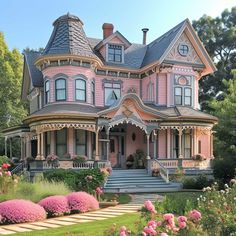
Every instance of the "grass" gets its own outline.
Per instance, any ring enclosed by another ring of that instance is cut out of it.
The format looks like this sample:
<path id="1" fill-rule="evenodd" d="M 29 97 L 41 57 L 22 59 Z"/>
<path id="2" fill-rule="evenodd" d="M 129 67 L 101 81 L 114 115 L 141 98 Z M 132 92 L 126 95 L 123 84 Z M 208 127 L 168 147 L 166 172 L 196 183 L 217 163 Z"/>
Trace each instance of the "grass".
<path id="1" fill-rule="evenodd" d="M 161 196 L 172 197 L 181 198 L 185 198 L 195 200 L 201 195 L 202 195 L 204 194 L 200 191 L 192 192 L 184 192 L 180 191 L 182 192 L 176 192 L 164 193 L 160 193 Z"/>
<path id="2" fill-rule="evenodd" d="M 116 199 L 119 203 L 120 204 L 126 204 L 130 202 L 131 200 L 131 195 L 123 193 L 119 194 L 110 193 L 106 193 L 101 196 L 103 201 L 104 199 L 108 201 L 114 200 Z"/>
<path id="3" fill-rule="evenodd" d="M 50 182 L 43 180 L 44 181 L 34 182 L 32 183 L 23 181 L 19 183 L 16 190 L 8 193 L 6 194 L 1 194 L 0 197 L 0 202 L 12 199 L 21 199 L 30 200 L 34 202 L 38 202 L 43 198 L 54 195 L 66 195 L 71 192 L 70 190 L 64 183 L 60 182 Z"/>
<path id="4" fill-rule="evenodd" d="M 134 221 L 135 223 L 139 218 L 139 213 L 134 213 L 130 214 L 127 214 L 120 216 L 101 221 L 97 221 L 85 223 L 76 224 L 76 225 L 62 227 L 53 229 L 34 231 L 35 232 L 19 233 L 13 235 L 20 236 L 35 236 L 33 235 L 42 236 L 64 236 L 68 235 L 73 236 L 71 235 L 82 236 L 90 236 L 94 235 L 98 236 L 102 236 L 105 230 L 106 230 L 114 223 L 116 223 L 117 227 L 120 228 L 120 226 L 124 225 L 128 226 L 130 230 L 135 229 Z"/>

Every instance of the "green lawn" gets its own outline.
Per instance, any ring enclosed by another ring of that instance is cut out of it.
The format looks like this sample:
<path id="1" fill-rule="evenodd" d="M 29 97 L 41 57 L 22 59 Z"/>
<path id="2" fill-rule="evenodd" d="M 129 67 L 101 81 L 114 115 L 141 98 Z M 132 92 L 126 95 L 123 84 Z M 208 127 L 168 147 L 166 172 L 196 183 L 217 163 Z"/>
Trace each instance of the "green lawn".
<path id="1" fill-rule="evenodd" d="M 101 221 L 95 221 L 87 223 L 82 223 L 70 226 L 62 227 L 54 229 L 42 230 L 34 231 L 26 233 L 18 233 L 13 235 L 20 236 L 51 236 L 70 236 L 68 235 L 72 236 L 68 233 L 71 233 L 77 236 L 102 236 L 104 231 L 110 227 L 113 223 L 116 223 L 117 227 L 120 228 L 120 226 L 125 225 L 131 229 L 131 230 L 135 228 L 134 222 L 138 220 L 140 215 L 138 214 L 140 213 L 134 213 L 130 214 L 126 214 L 118 217 L 116 217 Z"/>
<path id="2" fill-rule="evenodd" d="M 190 200 L 191 199 L 195 201 L 200 195 L 203 195 L 203 192 L 199 191 L 193 192 L 188 192 L 180 191 L 182 192 L 178 192 L 164 193 L 160 193 L 158 194 L 164 196 L 169 197 L 182 198 L 186 198 Z"/>

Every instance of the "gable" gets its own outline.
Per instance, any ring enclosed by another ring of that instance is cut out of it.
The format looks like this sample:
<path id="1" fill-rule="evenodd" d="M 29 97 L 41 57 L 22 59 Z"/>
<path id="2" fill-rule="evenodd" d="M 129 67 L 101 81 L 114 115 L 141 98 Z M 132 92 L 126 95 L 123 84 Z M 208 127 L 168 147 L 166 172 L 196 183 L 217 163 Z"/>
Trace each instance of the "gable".
<path id="1" fill-rule="evenodd" d="M 166 57 L 165 60 L 180 62 L 184 62 L 194 64 L 198 64 L 204 66 L 204 64 L 198 55 L 192 44 L 185 33 L 184 31 L 182 34 L 176 42 Z M 189 51 L 187 55 L 186 56 L 182 56 L 179 52 L 179 45 L 182 44 L 189 46 L 188 47 Z"/>

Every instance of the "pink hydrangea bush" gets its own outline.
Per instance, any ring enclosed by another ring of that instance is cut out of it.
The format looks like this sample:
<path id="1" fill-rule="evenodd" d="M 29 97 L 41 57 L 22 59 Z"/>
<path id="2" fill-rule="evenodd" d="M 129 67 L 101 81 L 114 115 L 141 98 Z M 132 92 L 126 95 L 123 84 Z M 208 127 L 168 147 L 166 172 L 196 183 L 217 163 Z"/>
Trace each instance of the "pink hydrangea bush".
<path id="1" fill-rule="evenodd" d="M 74 192 L 68 195 L 67 194 L 67 198 L 70 210 L 73 212 L 86 212 L 91 210 L 95 210 L 99 209 L 99 204 L 95 197 L 85 192 Z"/>
<path id="2" fill-rule="evenodd" d="M 31 222 L 38 221 L 46 219 L 46 213 L 43 207 L 40 206 L 30 201 L 24 200 L 11 200 L 0 203 L 0 208 L 1 222 L 4 224 L 18 223 Z"/>
<path id="3" fill-rule="evenodd" d="M 71 213 L 70 212 L 70 210 L 67 199 L 65 196 L 49 196 L 51 197 L 47 197 L 41 200 L 38 204 L 44 208 L 48 215 L 49 216 L 59 216 L 67 214 Z"/>

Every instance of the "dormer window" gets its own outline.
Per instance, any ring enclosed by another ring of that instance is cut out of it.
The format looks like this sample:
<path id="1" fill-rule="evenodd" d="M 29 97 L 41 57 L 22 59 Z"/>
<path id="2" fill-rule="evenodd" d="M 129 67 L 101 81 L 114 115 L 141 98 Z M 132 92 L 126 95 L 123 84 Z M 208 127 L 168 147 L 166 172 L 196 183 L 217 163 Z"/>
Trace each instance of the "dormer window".
<path id="1" fill-rule="evenodd" d="M 108 44 L 108 62 L 122 63 L 123 61 L 123 46 L 120 45 Z"/>

